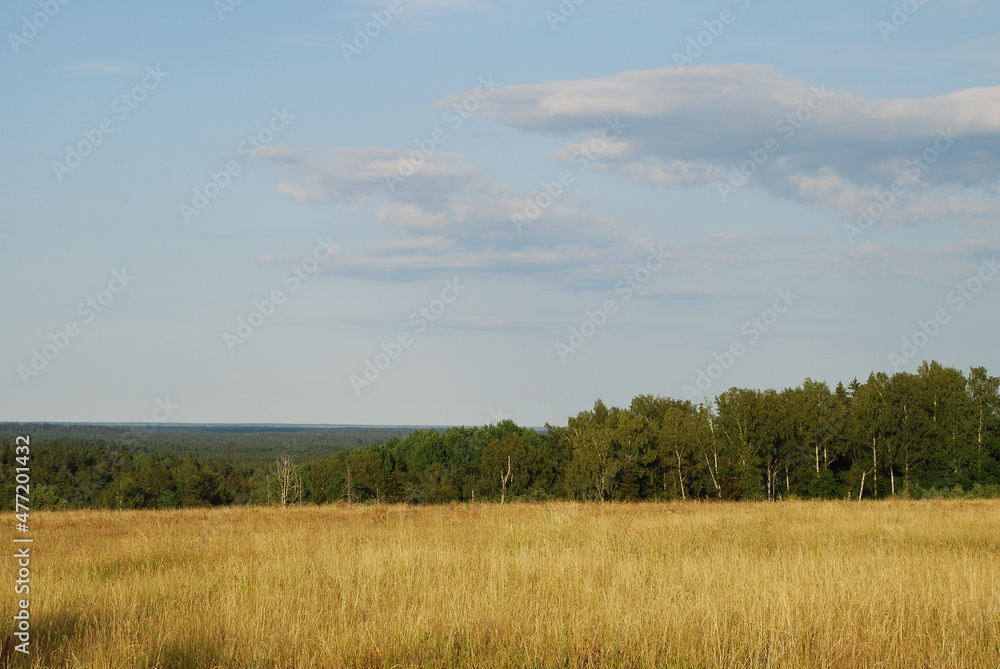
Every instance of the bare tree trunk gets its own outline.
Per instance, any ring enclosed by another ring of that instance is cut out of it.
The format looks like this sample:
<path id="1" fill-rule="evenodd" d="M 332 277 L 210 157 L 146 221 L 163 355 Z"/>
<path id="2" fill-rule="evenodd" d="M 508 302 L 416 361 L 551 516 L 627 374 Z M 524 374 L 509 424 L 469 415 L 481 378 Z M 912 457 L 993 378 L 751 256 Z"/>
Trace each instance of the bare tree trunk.
<path id="1" fill-rule="evenodd" d="M 502 489 L 501 504 L 505 504 L 506 490 L 512 479 L 511 456 L 508 456 L 507 471 L 505 473 L 501 470 L 500 478 Z"/>
<path id="2" fill-rule="evenodd" d="M 675 449 L 675 455 L 677 459 L 678 477 L 682 499 L 686 499 L 686 494 L 684 485 L 684 481 L 682 473 L 682 460 L 681 455 L 679 449 Z"/>
<path id="3" fill-rule="evenodd" d="M 979 415 L 977 438 L 977 470 L 980 471 L 984 468 L 984 430 L 985 412 L 981 407 Z"/>
<path id="4" fill-rule="evenodd" d="M 302 492 L 302 484 L 301 479 L 290 456 L 285 454 L 276 461 L 276 470 L 275 474 L 278 491 L 278 501 L 283 508 L 296 500 L 301 502 Z M 271 500 L 271 493 L 270 486 L 268 486 L 268 499 Z"/>
<path id="5" fill-rule="evenodd" d="M 721 486 L 718 481 L 716 476 L 716 472 L 714 471 L 706 453 L 705 455 L 706 463 L 712 479 L 714 486 L 719 497 L 721 498 Z M 717 467 L 717 456 L 716 458 L 716 469 Z"/>
<path id="6" fill-rule="evenodd" d="M 872 440 L 873 462 L 873 467 L 872 471 L 873 475 L 873 497 L 877 497 L 877 445 L 876 437 L 877 436 L 873 435 Z"/>
<path id="7" fill-rule="evenodd" d="M 709 461 L 707 452 L 705 455 L 706 462 L 718 497 L 721 499 L 721 495 L 722 491 L 721 486 L 716 475 L 719 469 L 718 462 L 718 452 L 716 446 L 715 426 L 711 416 L 711 411 L 707 412 L 709 429 L 711 434 L 711 448 L 715 465 L 714 471 Z"/>
<path id="8" fill-rule="evenodd" d="M 863 491 L 865 479 L 867 474 L 867 472 L 863 472 L 860 488 L 859 489 L 858 502 L 860 502 L 862 498 Z"/>

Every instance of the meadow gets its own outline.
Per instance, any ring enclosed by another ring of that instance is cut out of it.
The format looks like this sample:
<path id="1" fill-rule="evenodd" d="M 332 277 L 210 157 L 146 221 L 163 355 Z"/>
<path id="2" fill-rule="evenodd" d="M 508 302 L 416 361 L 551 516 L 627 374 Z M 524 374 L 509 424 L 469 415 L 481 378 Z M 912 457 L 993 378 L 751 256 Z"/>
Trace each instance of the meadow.
<path id="1" fill-rule="evenodd" d="M 161 510 L 33 512 L 32 655 L 12 658 L 11 667 L 112 669 L 141 668 L 538 667 L 819 668 L 980 668 L 1000 666 L 1000 502 L 925 499 L 920 501 L 593 504 L 562 502 L 536 504 L 354 505 Z M 7 596 L 2 614 L 9 621 L 14 607 Z"/>

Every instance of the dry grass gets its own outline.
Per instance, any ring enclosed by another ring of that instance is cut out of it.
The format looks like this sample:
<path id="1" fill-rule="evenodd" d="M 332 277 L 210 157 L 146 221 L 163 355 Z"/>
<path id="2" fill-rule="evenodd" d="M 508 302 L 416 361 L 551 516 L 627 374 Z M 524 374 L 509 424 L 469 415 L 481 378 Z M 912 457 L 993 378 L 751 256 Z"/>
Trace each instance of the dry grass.
<path id="1" fill-rule="evenodd" d="M 1000 502 L 928 502 L 590 505 L 567 503 L 504 506 L 247 508 L 145 512 L 35 513 L 32 667 L 130 668 L 135 667 L 471 667 L 675 667 L 980 668 L 1000 666 Z"/>

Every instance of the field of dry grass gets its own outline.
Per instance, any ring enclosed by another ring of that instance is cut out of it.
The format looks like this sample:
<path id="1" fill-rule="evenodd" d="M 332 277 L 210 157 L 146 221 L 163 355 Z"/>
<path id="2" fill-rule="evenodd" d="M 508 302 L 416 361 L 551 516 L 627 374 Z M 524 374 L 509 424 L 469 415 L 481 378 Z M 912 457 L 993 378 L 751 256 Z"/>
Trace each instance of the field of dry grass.
<path id="1" fill-rule="evenodd" d="M 566 503 L 427 507 L 346 506 L 123 512 L 84 511 L 34 514 L 33 655 L 11 666 L 111 668 L 292 667 L 667 667 L 982 668 L 1000 666 L 1000 503 L 965 501 L 599 505 Z M 9 621 L 13 611 L 9 596 L 2 615 Z"/>

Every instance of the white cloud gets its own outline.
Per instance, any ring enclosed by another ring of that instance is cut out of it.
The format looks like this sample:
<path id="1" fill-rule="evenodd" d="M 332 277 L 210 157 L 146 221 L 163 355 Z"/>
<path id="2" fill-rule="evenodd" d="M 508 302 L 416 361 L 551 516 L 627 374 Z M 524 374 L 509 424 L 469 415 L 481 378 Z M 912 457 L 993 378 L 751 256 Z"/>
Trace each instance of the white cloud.
<path id="1" fill-rule="evenodd" d="M 524 209 L 525 199 L 535 196 L 500 183 L 478 168 L 460 164 L 457 156 L 441 152 L 427 159 L 402 181 L 385 177 L 398 176 L 402 152 L 386 149 L 295 148 L 275 146 L 262 150 L 261 156 L 288 171 L 304 174 L 299 181 L 282 180 L 276 190 L 304 204 L 347 201 L 393 238 L 370 246 L 363 255 L 342 256 L 323 271 L 394 280 L 460 271 L 526 275 L 561 285 L 605 287 L 647 255 L 650 247 L 664 244 L 659 240 L 634 239 L 623 232 L 620 222 L 569 206 L 559 199 L 519 234 L 510 217 Z"/>
<path id="2" fill-rule="evenodd" d="M 641 183 L 664 187 L 694 185 L 728 178 L 756 154 L 761 167 L 748 163 L 749 183 L 777 196 L 850 211 L 924 164 L 900 201 L 898 218 L 920 217 L 933 210 L 922 198 L 935 197 L 934 188 L 987 189 L 1000 169 L 1000 86 L 972 88 L 930 98 L 874 99 L 790 79 L 766 65 L 724 65 L 623 72 L 610 77 L 500 87 L 476 113 L 524 131 L 565 135 L 594 132 L 610 117 L 619 117 L 629 125 L 623 136 L 596 160 L 594 170 L 619 173 Z M 952 207 L 935 209 L 943 216 L 979 215 L 984 205 L 966 206 L 954 202 Z M 582 145 L 574 139 L 552 155 L 567 161 Z M 465 96 L 466 92 L 441 102 L 444 107 Z M 773 150 L 763 150 L 770 139 Z"/>
<path id="3" fill-rule="evenodd" d="M 878 201 L 897 179 L 906 184 L 877 222 L 889 228 L 913 222 L 947 220 L 982 225 L 1000 214 L 996 175 L 1000 160 L 1000 88 L 969 89 L 934 98 L 877 100 L 793 81 L 766 66 L 736 65 L 629 72 L 601 79 L 502 87 L 483 103 L 480 113 L 521 130 L 567 136 L 566 142 L 548 157 L 569 163 L 599 138 L 609 118 L 619 117 L 629 127 L 600 150 L 589 167 L 596 172 L 620 174 L 640 183 L 663 188 L 703 185 L 728 177 L 731 165 L 745 160 L 771 137 L 779 146 L 749 182 L 776 196 L 856 215 L 857 209 Z M 654 242 L 627 236 L 622 222 L 579 208 L 572 194 L 559 199 L 519 235 L 510 220 L 534 194 L 512 188 L 454 154 L 441 152 L 426 158 L 406 179 L 387 179 L 407 166 L 406 150 L 274 147 L 264 150 L 263 156 L 298 176 L 280 183 L 277 190 L 303 203 L 349 202 L 389 237 L 355 255 L 345 255 L 328 271 L 393 280 L 461 271 L 529 276 L 567 287 L 605 287 L 640 258 Z M 709 294 L 722 289 L 711 279 L 721 270 L 742 273 L 749 281 L 801 263 L 807 270 L 902 276 L 917 258 L 875 245 L 868 239 L 837 257 L 790 251 L 808 247 L 816 240 L 718 234 L 674 252 L 671 268 L 684 276 L 681 282 Z M 913 160 L 938 141 L 935 158 L 915 173 Z M 657 288 L 663 295 L 700 294 L 697 290 L 668 286 Z M 757 245 L 759 253 L 752 258 L 746 251 Z M 760 252 L 771 259 L 762 265 Z"/>

